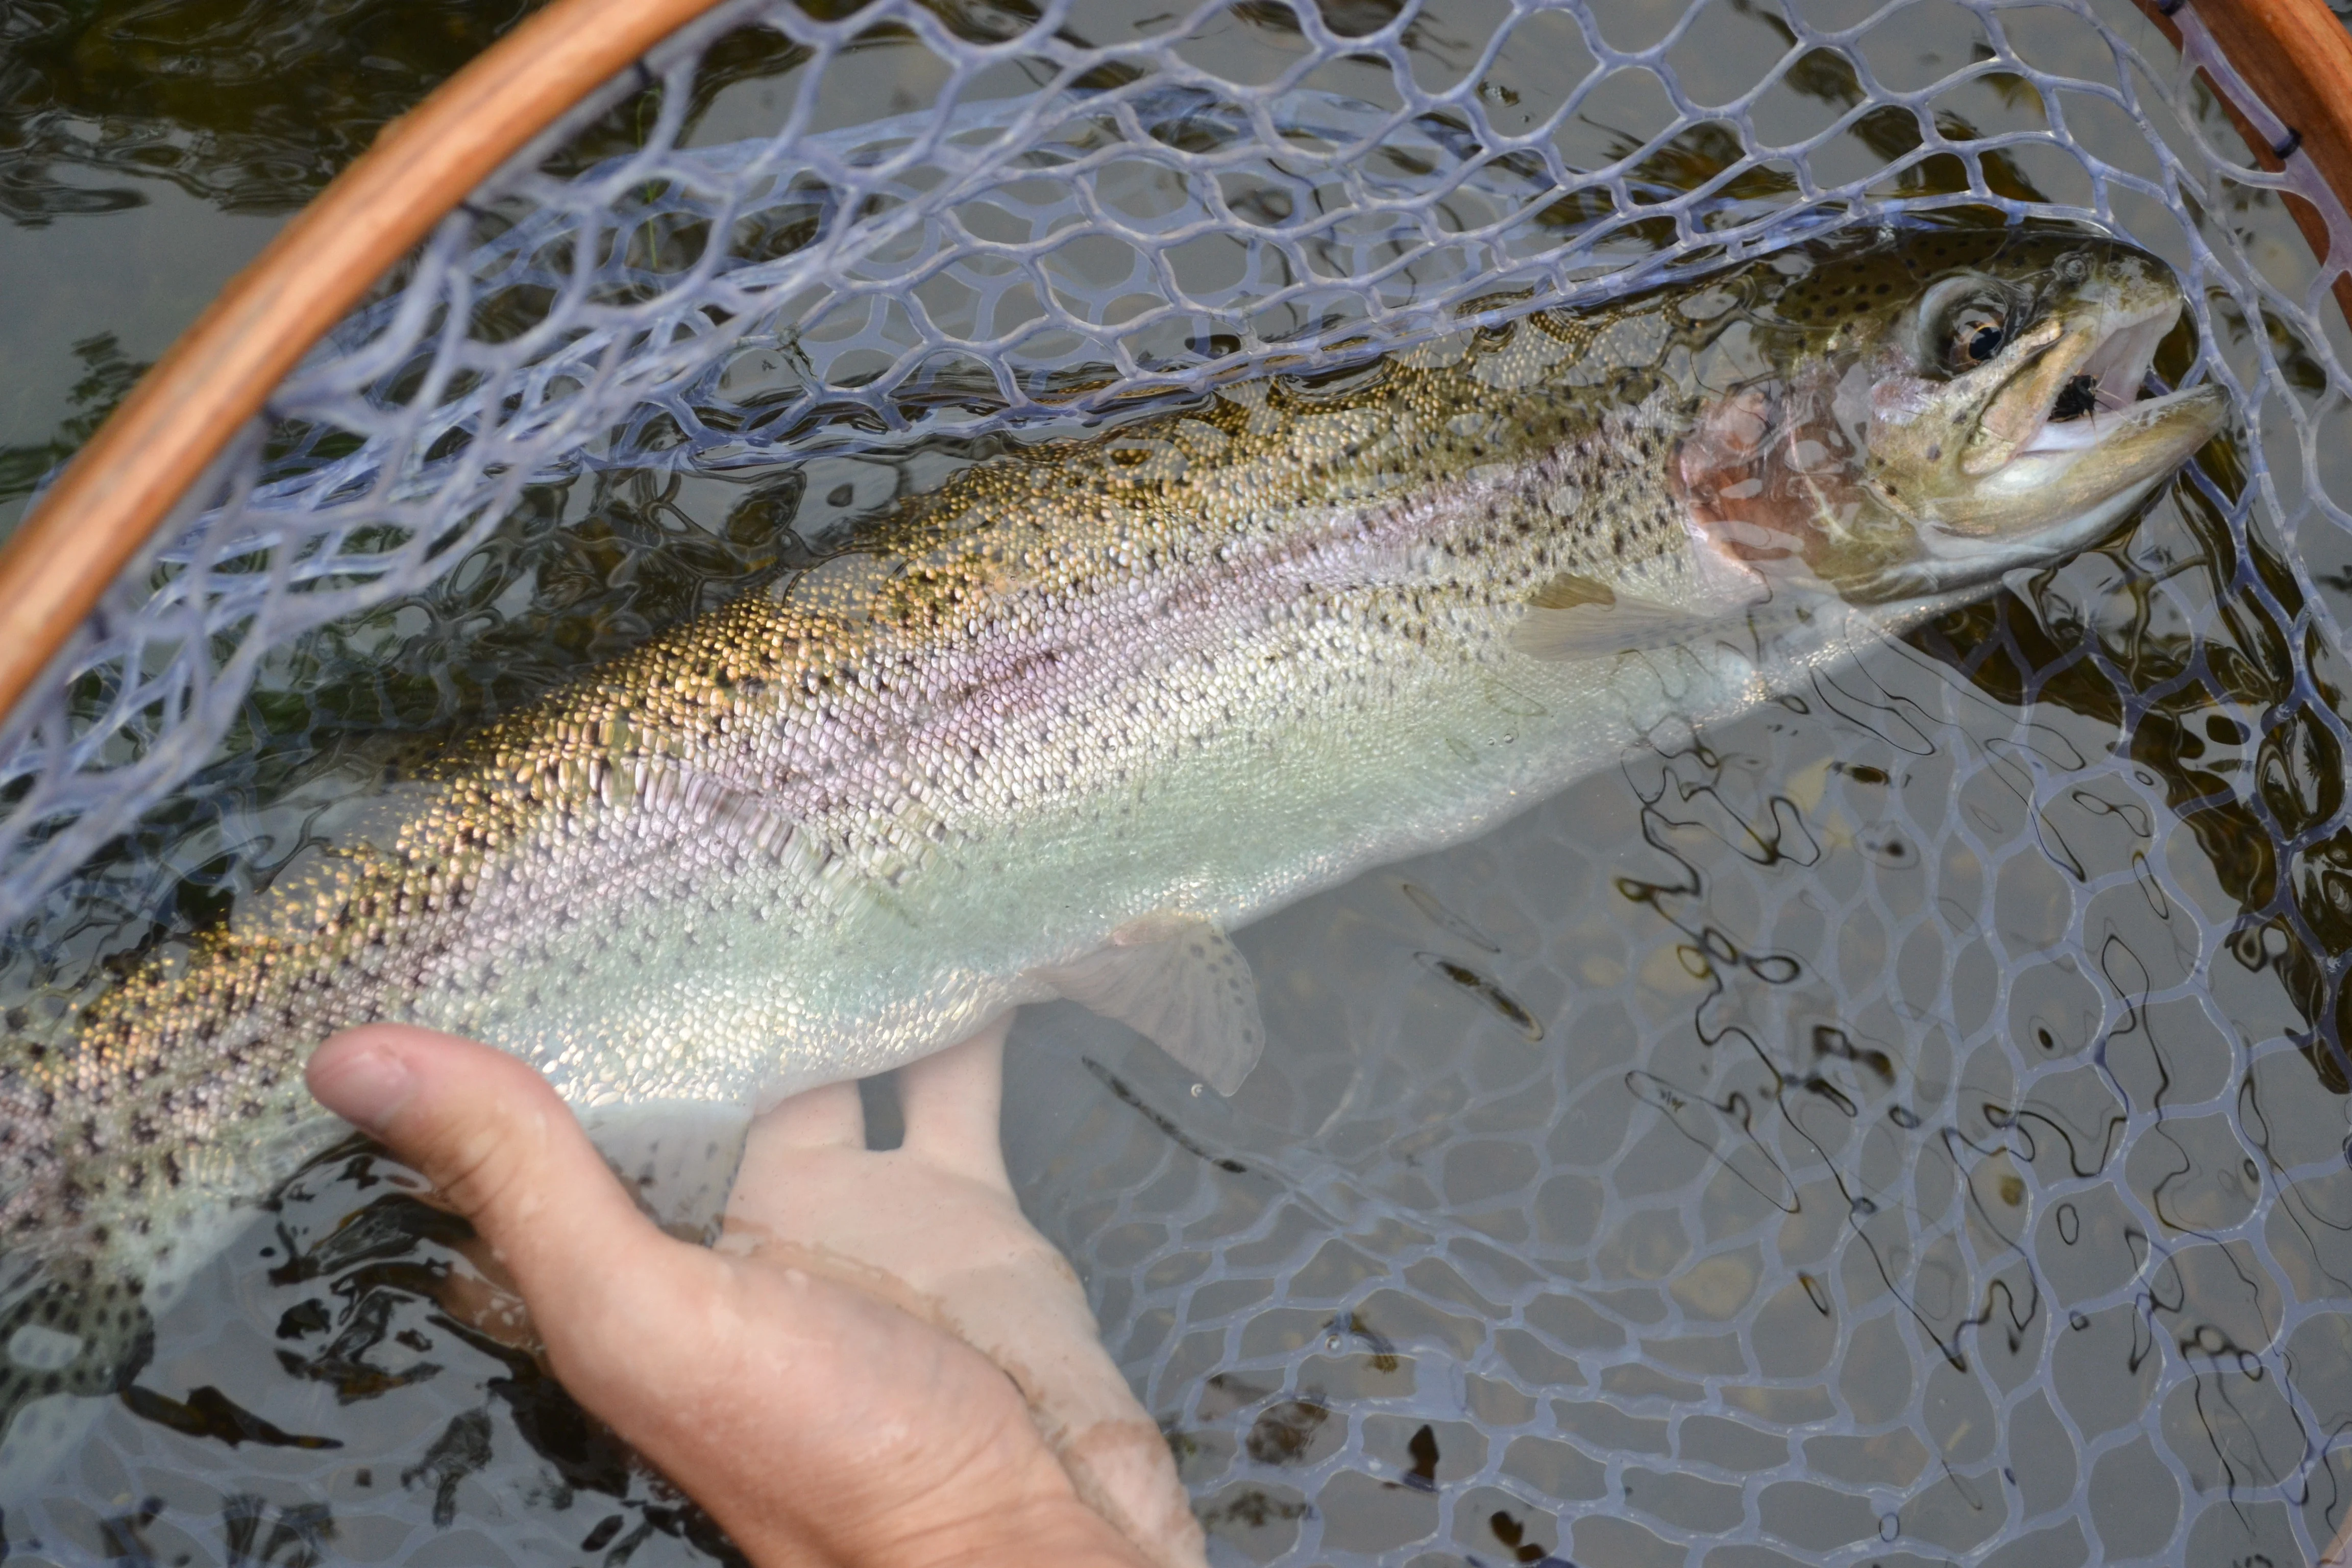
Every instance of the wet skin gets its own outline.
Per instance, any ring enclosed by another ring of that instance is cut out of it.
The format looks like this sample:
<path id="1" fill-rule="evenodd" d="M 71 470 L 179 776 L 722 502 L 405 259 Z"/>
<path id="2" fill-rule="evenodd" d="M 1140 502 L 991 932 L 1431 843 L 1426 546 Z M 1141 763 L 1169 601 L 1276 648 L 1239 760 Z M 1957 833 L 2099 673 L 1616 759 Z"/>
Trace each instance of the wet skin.
<path id="1" fill-rule="evenodd" d="M 899 1150 L 867 1152 L 856 1085 L 835 1085 L 790 1100 L 755 1123 L 715 1249 L 673 1240 L 639 1212 L 551 1089 L 529 1065 L 475 1042 L 397 1025 L 355 1029 L 321 1047 L 307 1076 L 317 1099 L 413 1163 L 484 1237 L 523 1298 L 553 1371 L 582 1405 L 633 1444 L 715 1518 L 756 1564 L 987 1568 L 1174 1568 L 1203 1563 L 1202 1543 L 1163 1443 L 1102 1348 L 1076 1274 L 1018 1211 L 997 1144 L 1003 1018 L 967 1042 L 905 1070 L 900 1083 L 908 1132 Z"/>

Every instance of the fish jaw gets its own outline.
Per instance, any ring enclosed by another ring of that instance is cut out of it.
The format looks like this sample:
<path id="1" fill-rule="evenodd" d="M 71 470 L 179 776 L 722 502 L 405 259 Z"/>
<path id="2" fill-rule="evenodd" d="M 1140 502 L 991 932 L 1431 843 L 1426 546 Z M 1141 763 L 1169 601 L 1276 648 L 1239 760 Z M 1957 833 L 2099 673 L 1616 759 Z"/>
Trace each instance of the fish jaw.
<path id="1" fill-rule="evenodd" d="M 2094 412 L 2066 425 L 2047 425 L 2017 451 L 1987 483 L 1988 510 L 2053 512 L 2064 521 L 2027 534 L 1929 525 L 1920 527 L 1921 559 L 1886 585 L 1898 593 L 1931 593 L 1990 580 L 2008 571 L 2056 560 L 2089 546 L 2118 526 L 2149 493 L 2221 429 L 2231 407 L 2226 392 L 2210 384 L 2133 405 L 2115 413 Z"/>

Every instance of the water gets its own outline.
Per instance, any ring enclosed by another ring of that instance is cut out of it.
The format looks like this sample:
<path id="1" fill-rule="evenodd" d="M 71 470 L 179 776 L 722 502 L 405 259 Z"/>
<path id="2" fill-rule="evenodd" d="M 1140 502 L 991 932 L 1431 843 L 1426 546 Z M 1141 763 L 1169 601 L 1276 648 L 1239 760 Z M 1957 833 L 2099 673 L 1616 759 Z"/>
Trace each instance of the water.
<path id="1" fill-rule="evenodd" d="M 2352 545 L 2312 497 L 2352 497 L 2341 374 L 2288 325 L 2220 305 L 2216 354 L 2258 393 L 2265 468 L 2218 448 L 2125 535 L 1738 721 L 1629 760 L 1475 844 L 1376 873 L 1239 934 L 1265 993 L 1268 1064 L 1223 1103 L 1122 1031 L 1066 1006 L 1024 1015 L 1012 1047 L 1008 1152 L 1029 1212 L 1080 1263 L 1113 1349 L 1172 1442 L 1223 1562 L 1644 1563 L 2304 1562 L 2345 1522 L 2352 1384 L 2352 1173 L 2334 1015 L 2352 938 L 2342 657 L 2303 615 L 2308 584 L 2340 617 Z M 582 1415 L 521 1352 L 464 1326 L 442 1303 L 473 1268 L 463 1230 L 413 1199 L 414 1179 L 357 1146 L 317 1165 L 159 1324 L 157 1355 L 39 1503 L 0 1521 L 12 1549 L 57 1563 L 689 1561 L 726 1553 L 693 1508 Z M 87 883 L 76 962 L 194 921 L 292 850 L 252 832 L 370 762 L 513 706 L 695 610 L 845 546 L 889 495 L 931 485 L 982 447 L 938 443 L 835 454 L 782 473 L 604 472 L 548 486 L 443 584 L 304 645 L 274 667 L 192 810 L 153 820 Z M 1906 89 L 1965 65 L 1985 33 L 1977 12 L 1922 5 L 1864 40 L 1884 85 Z M 1783 35 L 1768 11 L 1729 5 L 1672 62 L 1699 102 L 1736 97 Z M 2207 226 L 2291 289 L 2311 264 L 2273 199 L 2221 189 Z M 1196 64 L 1260 81 L 1303 47 L 1263 7 L 1204 34 Z M 2101 69 L 2099 37 L 2048 8 L 2000 13 L 2011 43 L 2048 68 Z M 1407 51 L 1428 87 L 1455 80 L 1501 13 L 1436 14 Z M 1938 100 L 1986 135 L 2042 123 L 2013 83 L 1979 75 Z M 1853 100 L 1835 71 L 1759 106 L 1781 136 L 1808 135 Z M 1903 128 L 1869 114 L 1812 152 L 1816 170 L 1888 156 Z M 166 216 L 163 204 L 63 216 L 18 241 L 59 246 Z M 36 443 L 76 416 L 63 361 L 8 439 Z M 1507 54 L 1486 79 L 1535 105 L 1576 69 Z M 2137 134 L 2087 98 L 2063 106 L 2077 136 L 2123 163 Z M 1641 142 L 1659 111 L 1633 97 L 1596 106 L 1575 134 Z M 2022 142 L 2004 168 L 2061 198 L 2082 175 Z M 1601 18 L 1619 47 L 1659 38 L 1676 11 L 1628 5 Z M 916 47 L 882 40 L 861 57 L 881 84 L 922 80 Z M 72 332 L 117 331 L 125 360 L 153 353 L 125 300 Z M 1325 61 L 1330 89 L 1377 99 L 1381 68 Z M 1655 160 L 1669 184 L 1706 177 L 1706 141 Z M 788 68 L 761 67 L 716 100 L 739 114 Z M 2116 211 L 2164 249 L 2153 202 L 2119 191 Z M 2123 8 L 2102 16 L 2158 59 L 2164 47 Z M 338 153 L 222 165 L 316 171 Z M 2231 133 L 2206 101 L 2197 124 L 2229 156 Z M 1167 24 L 1106 9 L 1104 36 Z M 207 200 L 251 183 L 183 174 Z"/>
<path id="2" fill-rule="evenodd" d="M 67 0 L 66 4 L 11 8 L 0 36 L 0 268 L 13 307 L 0 331 L 0 360 L 10 371 L 0 395 L 0 538 L 20 519 L 33 485 L 87 438 L 136 378 L 301 205 L 370 143 L 378 131 L 532 8 L 525 0 L 476 6 L 442 0 L 334 0 L 294 8 L 254 1 L 162 8 L 128 0 Z"/>

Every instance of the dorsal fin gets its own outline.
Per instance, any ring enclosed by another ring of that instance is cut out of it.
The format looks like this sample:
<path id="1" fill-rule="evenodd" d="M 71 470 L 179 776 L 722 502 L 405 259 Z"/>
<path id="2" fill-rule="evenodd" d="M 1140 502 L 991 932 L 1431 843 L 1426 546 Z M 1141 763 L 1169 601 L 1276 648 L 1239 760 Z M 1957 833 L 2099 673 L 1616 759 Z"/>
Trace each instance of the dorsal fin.
<path id="1" fill-rule="evenodd" d="M 1533 658 L 1558 662 L 1596 658 L 1659 647 L 1687 640 L 1704 629 L 1723 623 L 1722 614 L 1701 614 L 1625 593 L 1582 574 L 1562 573 L 1541 584 L 1527 596 L 1527 611 L 1509 635 L 1512 648 Z"/>
<path id="2" fill-rule="evenodd" d="M 1591 577 L 1573 573 L 1561 573 L 1538 586 L 1528 596 L 1528 604 L 1533 607 L 1549 610 L 1569 610 L 1586 605 L 1597 605 L 1604 608 L 1616 605 L 1619 596 L 1611 586 Z"/>

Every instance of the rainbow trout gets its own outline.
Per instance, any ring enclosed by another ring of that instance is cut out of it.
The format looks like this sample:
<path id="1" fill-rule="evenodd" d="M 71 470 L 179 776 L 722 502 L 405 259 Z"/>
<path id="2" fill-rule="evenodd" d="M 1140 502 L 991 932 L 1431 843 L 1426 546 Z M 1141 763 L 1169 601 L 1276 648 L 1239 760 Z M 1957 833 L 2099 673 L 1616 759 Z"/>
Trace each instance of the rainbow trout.
<path id="1" fill-rule="evenodd" d="M 533 1061 L 582 1109 L 683 1100 L 751 1106 L 921 1058 L 1016 1004 L 1064 995 L 1132 1025 L 1221 1092 L 1237 1088 L 1264 1047 L 1254 983 L 1225 931 L 1381 862 L 1471 837 L 1672 725 L 1725 718 L 1823 660 L 2105 536 L 2223 423 L 2216 388 L 2142 397 L 2152 358 L 2183 303 L 2164 267 L 2129 247 L 2069 231 L 1912 226 L 1865 229 L 1576 314 L 1542 314 L 1330 378 L 1242 383 L 1095 437 L 1004 453 L 903 507 L 887 552 L 850 556 L 676 629 L 354 807 L 329 851 L 299 862 L 210 930 L 56 1017 L 11 1030 L 0 1087 L 0 1227 L 16 1293 L 0 1324 L 0 1405 L 121 1388 L 145 1356 L 150 1310 L 223 1244 L 248 1205 L 342 1131 L 303 1091 L 304 1060 L 330 1032 L 367 1020 L 404 1020 L 488 1040 Z"/>

